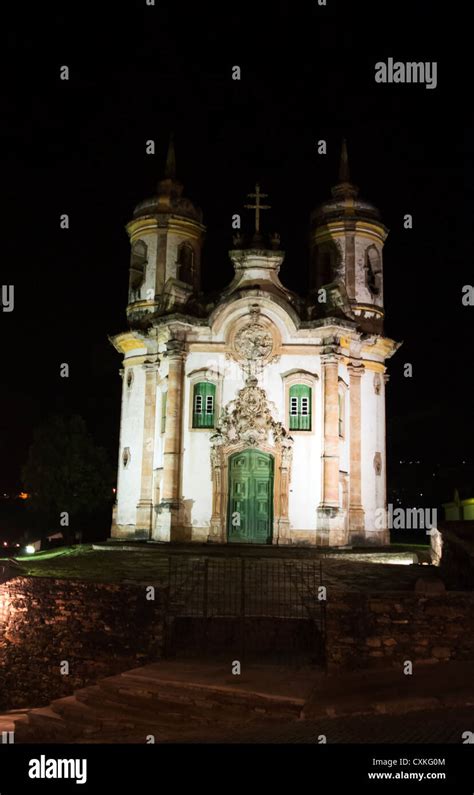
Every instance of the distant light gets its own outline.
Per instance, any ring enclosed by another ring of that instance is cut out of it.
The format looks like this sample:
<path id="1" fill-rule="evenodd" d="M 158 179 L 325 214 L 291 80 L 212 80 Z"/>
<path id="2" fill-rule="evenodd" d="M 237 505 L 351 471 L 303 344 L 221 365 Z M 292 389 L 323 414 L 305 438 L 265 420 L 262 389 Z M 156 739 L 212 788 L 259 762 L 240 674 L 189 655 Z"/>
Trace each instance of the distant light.
<path id="1" fill-rule="evenodd" d="M 27 545 L 25 548 L 26 553 L 30 554 L 34 554 L 35 552 L 35 547 L 32 545 Z"/>
<path id="2" fill-rule="evenodd" d="M 19 547 L 20 547 L 20 544 L 18 543 L 14 546 Z"/>
<path id="3" fill-rule="evenodd" d="M 3 543 L 3 546 L 8 546 L 8 544 L 5 540 Z"/>
<path id="4" fill-rule="evenodd" d="M 18 498 L 24 500 L 30 499 L 29 498 L 30 495 L 27 492 L 21 492 L 18 494 Z"/>
<path id="5" fill-rule="evenodd" d="M 115 495 L 116 492 L 116 488 L 113 488 L 112 490 Z"/>

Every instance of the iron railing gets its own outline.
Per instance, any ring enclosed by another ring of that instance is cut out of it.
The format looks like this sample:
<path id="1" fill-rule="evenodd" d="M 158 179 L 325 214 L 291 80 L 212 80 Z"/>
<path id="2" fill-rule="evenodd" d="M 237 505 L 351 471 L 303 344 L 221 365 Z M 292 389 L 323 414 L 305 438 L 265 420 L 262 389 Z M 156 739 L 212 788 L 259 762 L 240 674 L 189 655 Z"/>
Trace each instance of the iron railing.
<path id="1" fill-rule="evenodd" d="M 245 558 L 186 558 L 170 555 L 166 628 L 166 651 L 167 655 L 215 654 L 219 651 L 236 652 L 242 658 L 250 655 L 256 657 L 272 656 L 286 659 L 298 656 L 324 662 L 326 601 L 321 598 L 322 560 L 280 560 Z"/>

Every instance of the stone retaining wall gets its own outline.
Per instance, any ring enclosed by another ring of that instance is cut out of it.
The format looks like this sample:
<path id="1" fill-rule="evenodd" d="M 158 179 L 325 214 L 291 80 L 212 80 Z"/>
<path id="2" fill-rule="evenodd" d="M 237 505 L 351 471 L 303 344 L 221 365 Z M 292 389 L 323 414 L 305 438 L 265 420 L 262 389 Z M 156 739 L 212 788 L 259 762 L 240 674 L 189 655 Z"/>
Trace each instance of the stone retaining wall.
<path id="1" fill-rule="evenodd" d="M 441 576 L 449 589 L 460 590 L 474 590 L 474 521 L 448 521 L 440 523 L 438 532 L 441 551 L 439 562 Z M 430 542 L 433 547 L 438 539 L 435 532 Z"/>
<path id="2" fill-rule="evenodd" d="M 17 577 L 0 586 L 0 709 L 40 706 L 100 679 L 156 660 L 162 656 L 164 640 L 165 591 L 155 587 L 155 600 L 146 599 L 147 584 L 103 584 L 57 579 Z M 328 668 L 332 671 L 403 665 L 406 660 L 421 663 L 454 660 L 474 660 L 474 593 L 458 591 L 431 594 L 408 592 L 361 593 L 331 591 L 326 614 Z M 68 663 L 69 674 L 60 673 L 64 663 Z"/>
<path id="3" fill-rule="evenodd" d="M 372 594 L 341 592 L 328 600 L 327 611 L 327 656 L 329 669 L 356 669 L 360 668 L 398 666 L 406 660 L 421 663 L 455 660 L 474 660 L 474 593 L 457 591 L 430 595 L 402 592 L 391 592 Z"/>
<path id="4" fill-rule="evenodd" d="M 163 654 L 164 592 L 155 587 L 155 601 L 146 599 L 146 584 L 102 584 L 58 579 L 18 577 L 0 586 L 0 710 L 26 706 L 40 706 L 93 682 L 100 677 L 115 674 L 159 658 Z M 69 675 L 60 673 L 65 661 L 69 664 Z"/>

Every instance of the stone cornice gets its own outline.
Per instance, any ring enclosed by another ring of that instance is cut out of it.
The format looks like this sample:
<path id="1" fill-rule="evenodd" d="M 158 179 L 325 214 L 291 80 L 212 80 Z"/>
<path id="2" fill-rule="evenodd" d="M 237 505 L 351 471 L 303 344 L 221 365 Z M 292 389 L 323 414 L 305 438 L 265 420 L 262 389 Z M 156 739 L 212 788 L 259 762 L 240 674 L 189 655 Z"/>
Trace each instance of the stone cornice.
<path id="1" fill-rule="evenodd" d="M 400 347 L 404 343 L 400 342 L 397 342 L 389 338 L 379 336 L 375 336 L 363 341 L 361 349 L 362 355 L 371 357 L 378 356 L 383 360 L 390 358 Z"/>
<path id="2" fill-rule="evenodd" d="M 127 332 L 120 333 L 114 336 L 109 336 L 109 340 L 118 352 L 125 354 L 131 351 L 147 349 L 147 341 L 145 337 L 136 332 L 127 331 Z"/>

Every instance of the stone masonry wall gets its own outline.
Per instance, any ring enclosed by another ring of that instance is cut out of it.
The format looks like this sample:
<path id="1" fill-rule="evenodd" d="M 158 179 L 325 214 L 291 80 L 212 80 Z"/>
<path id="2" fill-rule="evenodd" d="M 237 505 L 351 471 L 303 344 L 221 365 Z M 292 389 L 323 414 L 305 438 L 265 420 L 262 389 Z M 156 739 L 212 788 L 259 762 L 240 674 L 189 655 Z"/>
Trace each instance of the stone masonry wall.
<path id="1" fill-rule="evenodd" d="M 358 669 L 376 667 L 399 666 L 406 660 L 422 663 L 455 660 L 474 660 L 474 593 L 457 591 L 429 595 L 403 592 L 389 592 L 373 594 L 341 592 L 328 600 L 326 624 L 327 636 L 327 656 L 329 669 Z"/>
<path id="2" fill-rule="evenodd" d="M 441 536 L 442 554 L 439 562 L 441 575 L 448 588 L 455 589 L 470 590 L 474 589 L 474 521 L 446 521 L 439 524 L 439 532 Z"/>
<path id="3" fill-rule="evenodd" d="M 18 708 L 24 706 L 40 706 L 93 682 L 100 677 L 115 674 L 160 658 L 163 649 L 164 593 L 156 587 L 154 600 L 146 600 L 146 585 L 134 584 L 102 584 L 58 579 L 18 577 L 0 586 L 0 709 Z M 64 660 L 69 663 L 69 675 L 61 674 L 61 664 Z"/>

